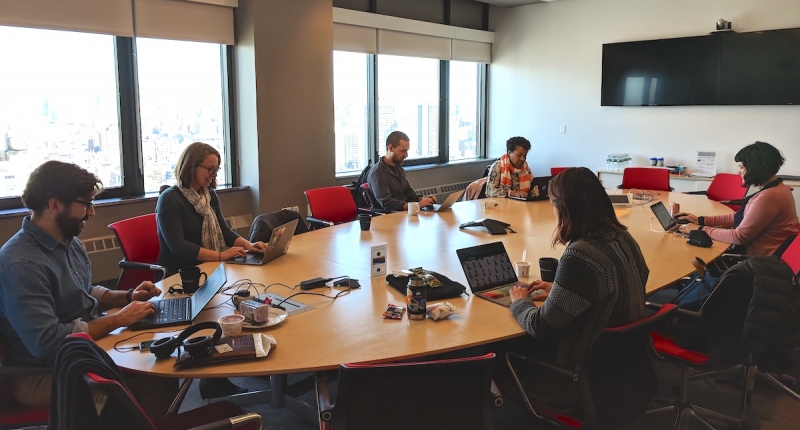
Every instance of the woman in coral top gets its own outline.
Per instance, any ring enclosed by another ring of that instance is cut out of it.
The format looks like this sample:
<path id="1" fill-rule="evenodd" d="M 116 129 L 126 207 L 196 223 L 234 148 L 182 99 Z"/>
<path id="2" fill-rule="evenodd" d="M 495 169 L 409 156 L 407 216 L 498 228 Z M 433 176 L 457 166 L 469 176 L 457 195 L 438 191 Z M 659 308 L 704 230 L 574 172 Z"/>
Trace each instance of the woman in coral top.
<path id="1" fill-rule="evenodd" d="M 785 161 L 779 150 L 766 142 L 756 142 L 741 149 L 735 156 L 743 186 L 756 186 L 758 190 L 747 197 L 739 210 L 734 213 L 712 216 L 699 216 L 689 213 L 678 213 L 676 218 L 687 219 L 691 222 L 680 228 L 685 231 L 698 229 L 707 233 L 712 239 L 732 244 L 735 252 L 751 255 L 772 255 L 788 236 L 799 233 L 800 228 L 794 199 L 790 188 L 782 183 L 782 179 L 778 179 L 776 174 Z"/>

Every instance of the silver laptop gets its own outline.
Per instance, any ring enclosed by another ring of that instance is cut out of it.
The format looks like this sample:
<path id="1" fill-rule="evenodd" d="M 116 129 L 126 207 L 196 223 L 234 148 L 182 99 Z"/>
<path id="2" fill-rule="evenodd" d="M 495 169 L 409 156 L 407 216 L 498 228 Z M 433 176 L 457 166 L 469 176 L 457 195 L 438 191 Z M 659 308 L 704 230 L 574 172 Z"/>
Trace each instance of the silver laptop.
<path id="1" fill-rule="evenodd" d="M 448 196 L 446 200 L 441 204 L 435 204 L 421 208 L 419 209 L 424 210 L 432 211 L 436 212 L 448 210 L 461 196 L 464 192 L 464 190 L 460 190 L 452 193 Z"/>
<path id="2" fill-rule="evenodd" d="M 527 283 L 518 281 L 514 268 L 502 242 L 495 242 L 456 250 L 458 257 L 464 271 L 471 290 L 474 295 L 504 306 L 510 306 L 512 300 L 509 292 L 512 287 L 517 286 L 528 287 Z"/>
<path id="3" fill-rule="evenodd" d="M 631 201 L 630 195 L 626 193 L 627 194 L 609 194 L 609 198 L 614 206 L 630 206 L 632 202 Z"/>
<path id="4" fill-rule="evenodd" d="M 274 228 L 267 243 L 267 249 L 264 253 L 248 251 L 246 257 L 239 257 L 225 261 L 231 264 L 263 265 L 285 254 L 288 250 L 298 222 L 297 218 L 287 223 Z"/>
<path id="5" fill-rule="evenodd" d="M 136 323 L 129 326 L 130 330 L 140 330 L 170 326 L 190 324 L 225 284 L 227 280 L 224 263 L 222 262 L 192 296 L 172 299 L 163 299 L 151 302 L 156 306 L 155 313 L 148 316 Z"/>

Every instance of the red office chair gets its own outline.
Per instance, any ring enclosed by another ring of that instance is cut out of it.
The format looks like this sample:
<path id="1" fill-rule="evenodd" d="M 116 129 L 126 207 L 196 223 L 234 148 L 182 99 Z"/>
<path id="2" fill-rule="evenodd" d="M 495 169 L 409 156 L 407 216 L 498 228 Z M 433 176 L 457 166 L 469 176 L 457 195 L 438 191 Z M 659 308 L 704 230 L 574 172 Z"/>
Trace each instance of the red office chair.
<path id="1" fill-rule="evenodd" d="M 166 269 L 155 264 L 157 260 L 160 248 L 157 232 L 156 214 L 152 213 L 115 222 L 107 225 L 117 236 L 124 258 L 119 263 L 119 267 L 123 269 L 117 284 L 118 290 L 128 290 L 137 286 L 145 280 L 156 282 L 166 277 Z"/>
<path id="2" fill-rule="evenodd" d="M 629 167 L 624 169 L 623 173 L 622 184 L 617 188 L 624 189 L 633 189 L 659 191 L 673 191 L 670 185 L 669 170 L 665 168 L 639 167 Z"/>
<path id="3" fill-rule="evenodd" d="M 359 213 L 349 189 L 343 186 L 335 186 L 308 190 L 304 192 L 306 196 L 310 209 L 312 215 L 308 216 L 307 219 L 313 228 L 320 228 L 353 221 Z"/>
<path id="4" fill-rule="evenodd" d="M 339 372 L 338 389 L 335 403 L 331 403 L 326 372 L 317 372 L 316 379 L 321 429 L 381 429 L 385 430 L 415 428 L 420 422 L 424 428 L 437 427 L 465 430 L 493 428 L 491 407 L 498 404 L 490 391 L 494 352 L 482 356 L 421 362 L 412 362 L 381 364 L 341 364 Z"/>
<path id="5" fill-rule="evenodd" d="M 722 173 L 718 173 L 714 177 L 707 191 L 700 191 L 688 192 L 685 194 L 703 195 L 707 195 L 708 199 L 722 203 L 736 211 L 740 208 L 741 204 L 735 204 L 727 203 L 728 201 L 744 199 L 748 191 L 747 187 L 742 186 L 742 179 L 738 174 Z"/>
<path id="6" fill-rule="evenodd" d="M 650 410 L 648 414 L 662 412 L 677 412 L 676 429 L 684 428 L 684 421 L 691 417 L 708 427 L 713 428 L 705 419 L 710 418 L 738 427 L 744 426 L 744 414 L 753 379 L 758 374 L 755 360 L 772 358 L 772 351 L 757 353 L 752 347 L 754 338 L 766 345 L 774 346 L 770 337 L 780 330 L 781 319 L 793 318 L 789 314 L 783 315 L 770 310 L 770 318 L 775 321 L 769 330 L 751 328 L 749 334 L 744 323 L 752 315 L 760 300 L 754 294 L 754 281 L 760 275 L 747 269 L 751 266 L 745 262 L 724 272 L 698 312 L 679 309 L 677 325 L 664 332 L 652 334 L 655 350 L 662 360 L 677 367 L 681 372 L 680 393 L 674 404 Z M 738 373 L 740 377 L 740 398 L 735 416 L 730 416 L 689 403 L 689 382 L 705 378 L 715 378 L 728 373 Z M 766 281 L 769 285 L 767 295 L 775 294 L 794 277 L 793 269 L 772 259 L 766 269 L 772 278 Z M 784 251 L 794 262 L 800 247 L 794 244 Z M 764 379 L 782 385 L 767 375 L 762 375 Z M 769 259 L 774 257 L 751 257 Z M 800 318 L 795 312 L 794 320 Z"/>
<path id="7" fill-rule="evenodd" d="M 43 425 L 47 424 L 49 416 L 49 406 L 37 408 L 24 406 L 12 400 L 7 402 L 0 401 L 0 429 L 17 429 L 22 427 Z M 53 370 L 49 367 L 39 367 L 17 366 L 11 363 L 8 351 L 7 339 L 0 335 L 0 386 L 4 387 L 8 395 L 10 385 L 8 379 L 13 376 L 50 374 Z"/>
<path id="8" fill-rule="evenodd" d="M 581 363 L 573 369 L 566 369 L 528 357 L 513 353 L 506 354 L 506 360 L 527 411 L 535 417 L 564 429 L 618 428 L 633 422 L 645 412 L 655 395 L 658 383 L 653 364 L 650 333 L 665 324 L 677 309 L 674 304 L 666 304 L 655 314 L 633 323 L 623 326 L 603 329 L 590 347 Z M 526 387 L 526 381 L 532 374 L 545 372 L 572 382 L 578 393 L 578 398 L 571 413 L 556 412 L 545 404 L 538 403 L 533 399 L 544 394 L 541 387 Z"/>
<path id="9" fill-rule="evenodd" d="M 167 417 L 153 422 L 144 412 L 135 398 L 119 379 L 121 374 L 109 356 L 91 340 L 83 336 L 69 336 L 60 347 L 54 368 L 54 396 L 65 404 L 51 404 L 51 423 L 64 423 L 68 425 L 90 425 L 96 430 L 139 429 L 166 430 L 193 429 L 203 430 L 240 428 L 253 429 L 263 429 L 263 419 L 256 413 L 245 414 L 239 407 L 230 402 L 219 402 Z M 99 410 L 95 407 L 96 402 L 101 402 Z"/>
<path id="10" fill-rule="evenodd" d="M 564 171 L 565 170 L 566 170 L 570 167 L 552 167 L 550 168 L 551 174 L 551 176 L 555 176 Z"/>

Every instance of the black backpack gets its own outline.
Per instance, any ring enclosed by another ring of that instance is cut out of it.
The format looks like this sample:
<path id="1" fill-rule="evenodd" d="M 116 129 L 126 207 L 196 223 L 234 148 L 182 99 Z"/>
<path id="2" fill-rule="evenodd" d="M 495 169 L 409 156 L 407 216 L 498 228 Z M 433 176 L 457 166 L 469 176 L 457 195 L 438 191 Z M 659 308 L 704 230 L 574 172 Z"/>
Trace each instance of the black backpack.
<path id="1" fill-rule="evenodd" d="M 353 187 L 352 192 L 355 203 L 357 208 L 367 208 L 371 206 L 369 201 L 365 200 L 362 192 L 361 191 L 361 185 L 367 182 L 367 178 L 372 166 L 371 160 L 368 160 L 367 166 L 361 172 L 356 181 L 353 182 Z"/>

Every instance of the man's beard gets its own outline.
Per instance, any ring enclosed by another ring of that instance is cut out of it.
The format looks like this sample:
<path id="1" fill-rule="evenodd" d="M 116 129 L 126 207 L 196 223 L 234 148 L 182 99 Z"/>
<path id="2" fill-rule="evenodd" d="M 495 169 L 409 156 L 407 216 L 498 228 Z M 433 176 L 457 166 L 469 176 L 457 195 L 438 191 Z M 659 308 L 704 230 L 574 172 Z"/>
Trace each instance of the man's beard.
<path id="1" fill-rule="evenodd" d="M 393 162 L 397 165 L 403 165 L 404 161 L 404 158 L 397 159 L 395 155 L 393 153 L 392 157 L 391 157 Z"/>
<path id="2" fill-rule="evenodd" d="M 70 217 L 67 211 L 62 211 L 56 218 L 56 224 L 60 229 L 65 238 L 71 238 L 77 236 L 82 232 L 83 228 L 82 222 L 88 220 L 88 215 L 81 219 Z"/>

